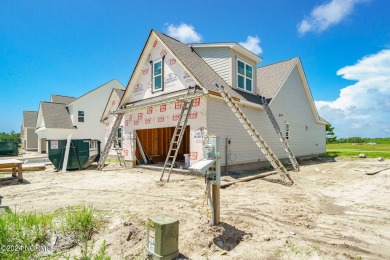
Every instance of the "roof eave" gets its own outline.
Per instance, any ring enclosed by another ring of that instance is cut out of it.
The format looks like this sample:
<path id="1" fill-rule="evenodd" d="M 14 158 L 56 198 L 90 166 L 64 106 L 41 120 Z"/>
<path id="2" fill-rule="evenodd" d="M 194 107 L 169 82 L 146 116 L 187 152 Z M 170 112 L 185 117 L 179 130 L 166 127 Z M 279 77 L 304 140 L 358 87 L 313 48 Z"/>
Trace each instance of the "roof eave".
<path id="1" fill-rule="evenodd" d="M 189 44 L 190 47 L 201 48 L 210 48 L 227 47 L 232 49 L 250 58 L 258 63 L 258 62 L 262 62 L 263 59 L 257 55 L 247 49 L 241 45 L 237 43 L 233 42 L 227 42 L 225 43 L 207 43 L 193 44 Z"/>

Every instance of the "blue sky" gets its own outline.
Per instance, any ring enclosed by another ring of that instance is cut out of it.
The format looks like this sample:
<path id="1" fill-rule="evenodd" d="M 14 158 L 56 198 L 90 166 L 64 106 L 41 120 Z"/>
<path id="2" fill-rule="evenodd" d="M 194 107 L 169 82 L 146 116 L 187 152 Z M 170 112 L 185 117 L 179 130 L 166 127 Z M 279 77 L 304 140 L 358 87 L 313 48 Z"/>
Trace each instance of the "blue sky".
<path id="1" fill-rule="evenodd" d="M 23 110 L 37 110 L 40 100 L 48 100 L 51 94 L 62 94 L 76 97 L 115 78 L 126 86 L 151 28 L 176 37 L 183 41 L 208 42 L 220 42 L 233 41 L 238 42 L 258 53 L 264 60 L 258 65 L 265 65 L 294 57 L 300 57 L 315 101 L 321 115 L 335 126 L 338 137 L 355 136 L 377 137 L 390 136 L 390 15 L 390 3 L 386 0 L 333 0 L 293 1 L 289 0 L 271 1 L 123 1 L 60 1 L 46 0 L 21 1 L 1 0 L 0 5 L 0 132 L 19 131 Z"/>

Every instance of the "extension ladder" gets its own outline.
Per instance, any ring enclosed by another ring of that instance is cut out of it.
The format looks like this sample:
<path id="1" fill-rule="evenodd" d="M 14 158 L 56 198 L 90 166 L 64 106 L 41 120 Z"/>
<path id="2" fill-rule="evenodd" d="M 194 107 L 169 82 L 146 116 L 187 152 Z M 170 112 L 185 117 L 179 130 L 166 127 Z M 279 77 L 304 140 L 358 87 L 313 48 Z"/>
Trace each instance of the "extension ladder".
<path id="1" fill-rule="evenodd" d="M 299 171 L 299 165 L 294 155 L 291 150 L 287 141 L 283 135 L 278 123 L 274 116 L 272 111 L 271 110 L 265 97 L 261 96 L 259 96 L 261 99 L 262 104 L 274 128 L 278 136 L 280 141 L 283 146 L 286 153 L 292 165 L 296 171 Z"/>
<path id="2" fill-rule="evenodd" d="M 163 170 L 160 179 L 162 182 L 164 175 L 165 171 L 168 170 L 168 175 L 167 182 L 169 182 L 170 176 L 176 160 L 179 150 L 186 128 L 189 116 L 194 102 L 194 98 L 190 99 L 182 100 L 182 107 L 180 115 L 171 140 L 169 150 L 165 161 Z M 195 94 L 197 89 L 195 86 L 193 89 Z M 190 94 L 190 89 L 189 87 L 188 94 Z"/>
<path id="3" fill-rule="evenodd" d="M 219 87 L 216 83 L 216 86 L 219 90 L 221 96 L 230 108 L 251 137 L 273 167 L 279 174 L 284 182 L 288 185 L 292 185 L 293 182 L 288 172 L 283 165 L 276 156 L 271 149 L 266 143 L 265 141 L 242 111 L 239 107 L 234 101 L 232 97 L 226 91 L 223 86 Z"/>
<path id="4" fill-rule="evenodd" d="M 126 167 L 126 165 L 124 157 L 122 153 L 122 149 L 120 145 L 118 143 L 116 139 L 114 142 L 114 148 L 116 151 L 117 155 L 120 165 L 120 166 L 125 167 Z"/>
<path id="5" fill-rule="evenodd" d="M 98 163 L 97 170 L 102 170 L 102 168 L 103 168 L 108 155 L 111 148 L 111 146 L 114 142 L 116 138 L 117 132 L 117 131 L 124 116 L 124 113 L 120 113 L 122 114 L 117 114 L 114 124 L 111 130 L 111 132 L 108 138 L 105 146 L 102 152 Z"/>

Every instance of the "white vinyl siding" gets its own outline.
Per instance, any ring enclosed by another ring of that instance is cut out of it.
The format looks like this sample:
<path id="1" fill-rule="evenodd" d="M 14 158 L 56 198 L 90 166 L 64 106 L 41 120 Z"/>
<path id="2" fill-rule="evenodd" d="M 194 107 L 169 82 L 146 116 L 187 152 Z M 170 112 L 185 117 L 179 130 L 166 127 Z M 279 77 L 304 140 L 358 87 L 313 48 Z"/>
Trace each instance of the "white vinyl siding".
<path id="1" fill-rule="evenodd" d="M 317 155 L 325 152 L 325 126 L 315 122 L 297 69 L 294 69 L 280 90 L 275 99 L 271 102 L 270 106 L 281 129 L 285 133 L 286 121 L 289 125 L 288 133 L 289 137 L 288 142 L 295 156 L 304 156 Z M 229 154 L 229 165 L 249 163 L 259 161 L 257 160 L 266 161 L 265 157 L 235 116 L 223 101 L 212 98 L 208 98 L 208 116 L 207 121 L 208 133 L 217 135 L 221 137 L 221 143 L 224 143 L 224 138 L 231 137 L 231 142 Z M 243 108 L 241 107 L 244 113 L 262 136 L 273 151 L 280 159 L 288 158 L 265 111 L 259 109 Z M 219 150 L 222 158 L 221 162 L 224 166 L 225 158 L 225 146 L 221 145 Z"/>
<path id="2" fill-rule="evenodd" d="M 216 73 L 230 85 L 232 84 L 231 77 L 231 52 L 229 48 L 225 47 L 222 47 L 218 48 L 194 48 L 196 52 Z"/>
<path id="3" fill-rule="evenodd" d="M 261 161 L 266 161 L 265 157 L 230 109 L 223 100 L 218 100 L 214 98 L 208 98 L 208 134 L 215 134 L 221 137 L 221 143 L 224 144 L 226 136 L 231 138 L 229 165 L 237 164 L 241 164 Z M 245 114 L 260 133 L 272 150 L 277 154 L 279 158 L 285 158 L 287 157 L 271 124 L 265 112 L 259 109 L 243 108 Z M 225 146 L 221 145 L 219 149 L 222 158 L 221 162 L 224 166 L 225 158 Z"/>
<path id="4" fill-rule="evenodd" d="M 288 142 L 295 156 L 325 153 L 325 126 L 315 122 L 305 91 L 302 85 L 298 69 L 295 67 L 274 99 L 271 101 L 270 106 L 281 128 L 286 130 L 284 124 L 289 123 L 289 138 Z"/>

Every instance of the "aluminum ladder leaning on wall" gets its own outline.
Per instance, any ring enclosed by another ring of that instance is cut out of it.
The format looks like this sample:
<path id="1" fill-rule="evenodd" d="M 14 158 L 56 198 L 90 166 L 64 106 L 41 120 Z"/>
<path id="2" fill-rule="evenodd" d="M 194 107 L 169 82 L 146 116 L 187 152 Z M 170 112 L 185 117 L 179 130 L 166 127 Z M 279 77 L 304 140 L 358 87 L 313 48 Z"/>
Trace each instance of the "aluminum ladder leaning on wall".
<path id="1" fill-rule="evenodd" d="M 122 148 L 117 141 L 117 140 L 115 137 L 114 144 L 114 148 L 116 151 L 117 156 L 121 167 L 126 167 L 126 164 L 125 159 L 122 152 Z"/>
<path id="2" fill-rule="evenodd" d="M 259 95 L 260 98 L 263 106 L 272 124 L 287 155 L 292 165 L 296 171 L 299 171 L 299 165 L 294 155 L 291 150 L 287 141 L 283 135 L 278 123 L 273 114 L 272 110 L 271 110 L 265 97 Z"/>
<path id="3" fill-rule="evenodd" d="M 124 116 L 124 113 L 120 113 L 122 114 L 117 114 L 116 117 L 114 124 L 111 130 L 111 132 L 108 138 L 105 146 L 102 152 L 98 163 L 97 170 L 102 170 L 104 166 L 106 160 L 112 145 L 114 142 L 116 138 L 117 131 Z M 118 151 L 121 152 L 121 151 L 122 150 Z"/>
<path id="4" fill-rule="evenodd" d="M 190 99 L 182 100 L 182 107 L 180 115 L 172 137 L 170 144 L 169 150 L 166 158 L 161 176 L 159 181 L 163 181 L 164 175 L 166 170 L 168 171 L 168 175 L 167 182 L 169 182 L 170 176 L 176 160 L 181 143 L 185 132 L 189 116 L 194 102 L 194 98 Z M 188 89 L 188 95 L 193 94 L 197 91 L 197 86 Z M 193 93 L 190 93 L 192 89 Z"/>
<path id="5" fill-rule="evenodd" d="M 273 167 L 280 176 L 286 185 L 292 185 L 293 181 L 290 176 L 288 172 L 280 161 L 276 156 L 268 145 L 249 120 L 244 114 L 243 112 L 224 88 L 223 86 L 219 86 L 216 83 L 216 86 L 220 92 L 221 96 L 230 108 L 251 137 Z"/>

